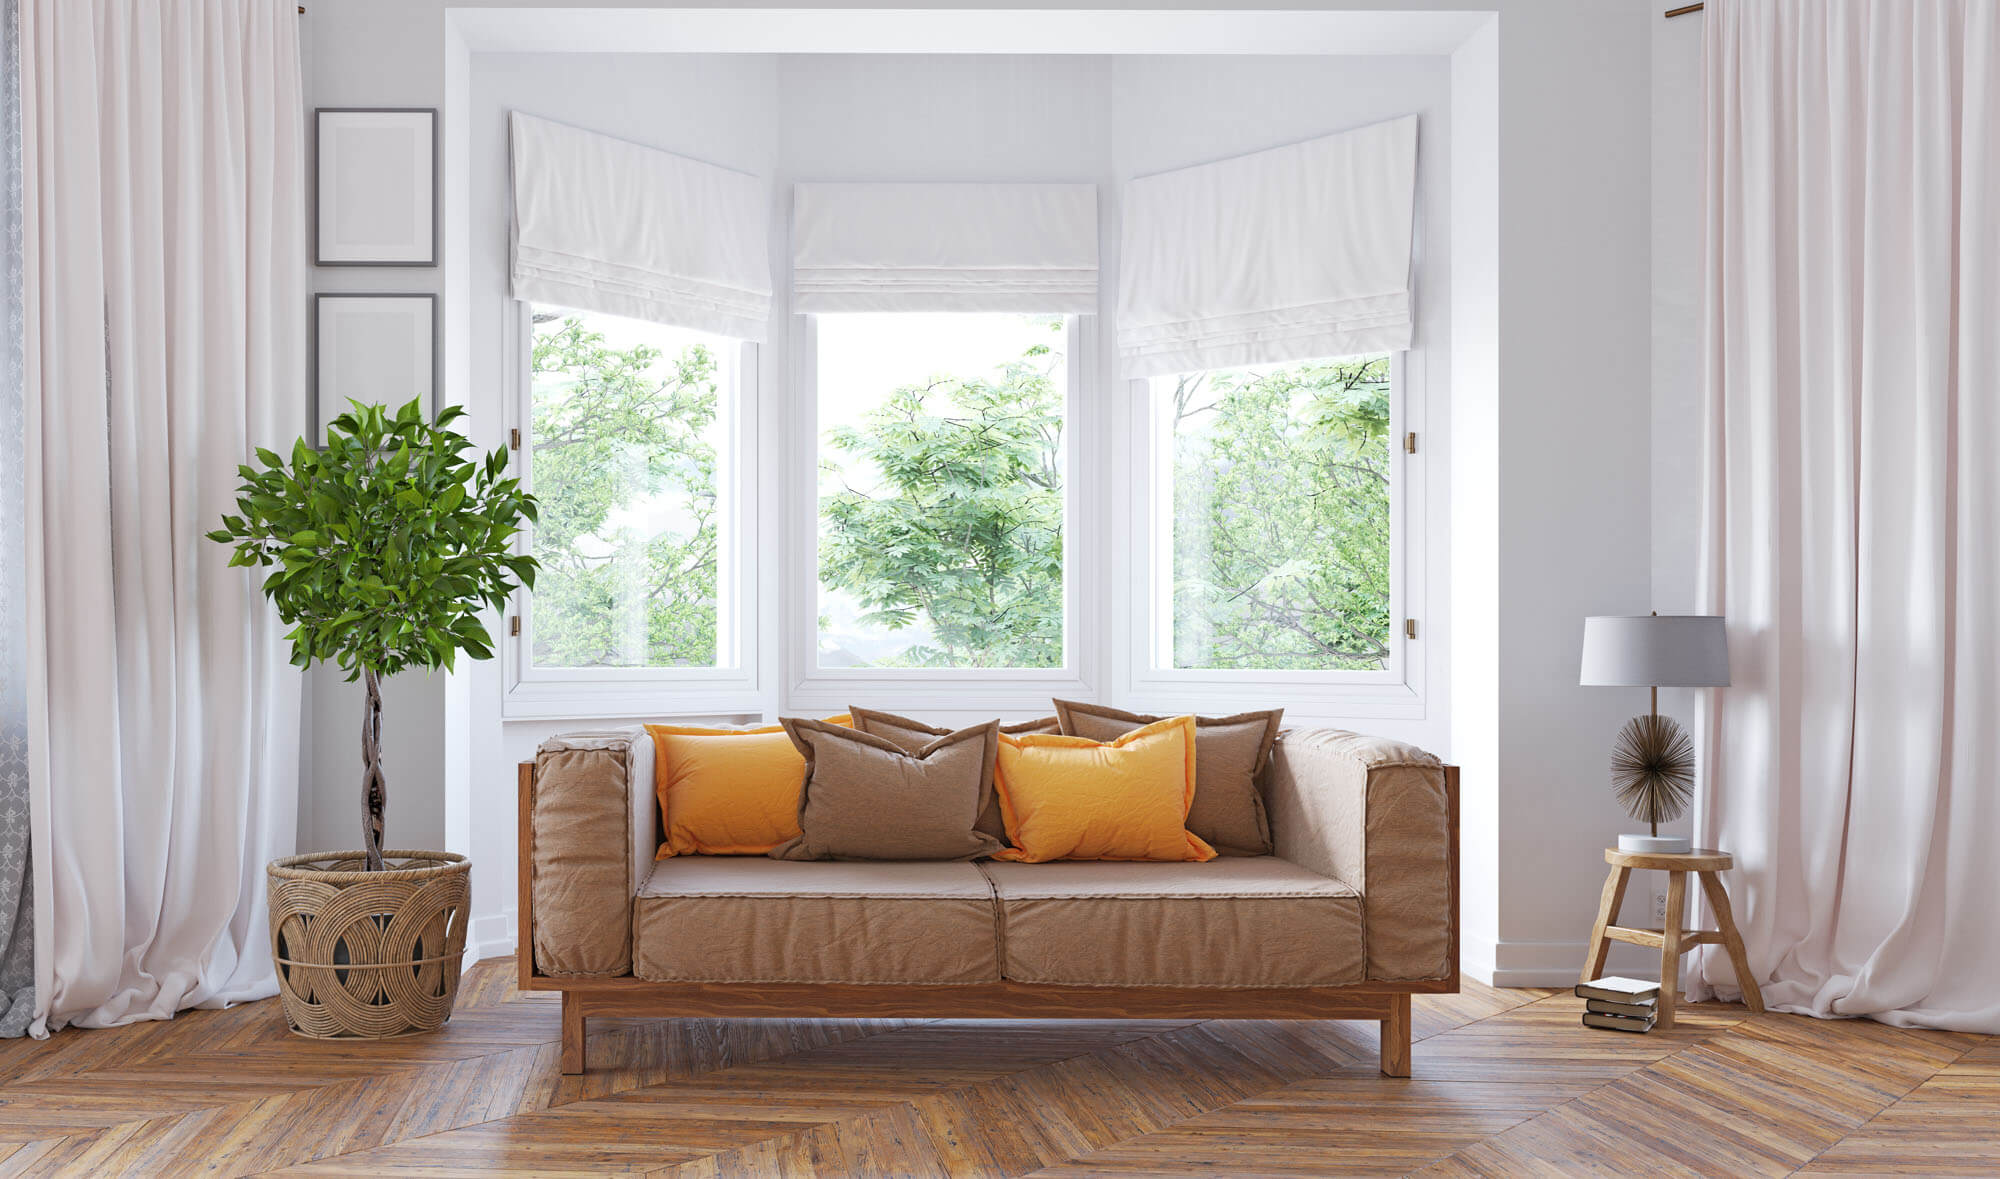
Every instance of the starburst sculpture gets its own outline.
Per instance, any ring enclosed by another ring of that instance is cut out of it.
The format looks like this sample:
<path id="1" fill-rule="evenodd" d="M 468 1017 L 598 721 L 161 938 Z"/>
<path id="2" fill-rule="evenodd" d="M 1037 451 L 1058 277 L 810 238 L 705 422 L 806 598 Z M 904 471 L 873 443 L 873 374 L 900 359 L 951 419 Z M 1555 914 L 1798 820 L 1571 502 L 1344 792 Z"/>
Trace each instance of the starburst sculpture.
<path id="1" fill-rule="evenodd" d="M 1659 823 L 1672 821 L 1685 811 L 1692 795 L 1695 761 L 1693 744 L 1688 734 L 1673 719 L 1655 714 L 1635 717 L 1621 729 L 1614 746 L 1611 768 L 1615 796 L 1633 818 L 1650 823 L 1656 837 Z"/>

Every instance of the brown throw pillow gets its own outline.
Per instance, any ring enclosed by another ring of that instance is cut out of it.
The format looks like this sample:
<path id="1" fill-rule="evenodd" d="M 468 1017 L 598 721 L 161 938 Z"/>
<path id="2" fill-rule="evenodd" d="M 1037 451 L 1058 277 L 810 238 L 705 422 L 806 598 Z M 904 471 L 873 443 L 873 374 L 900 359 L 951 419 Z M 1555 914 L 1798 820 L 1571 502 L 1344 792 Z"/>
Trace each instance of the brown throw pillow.
<path id="1" fill-rule="evenodd" d="M 940 737 L 949 734 L 950 730 L 896 714 L 861 708 L 849 709 L 855 730 L 888 739 L 908 752 L 915 753 Z M 1007 845 L 1004 821 L 996 795 L 981 812 L 976 829 Z M 1000 725 L 1000 731 L 1015 736 L 1031 733 L 1055 733 L 1060 731 L 1056 717 L 1051 716 L 1029 721 Z"/>
<path id="2" fill-rule="evenodd" d="M 999 729 L 996 721 L 935 738 L 913 754 L 882 737 L 809 719 L 781 718 L 781 724 L 807 762 L 807 773 L 799 810 L 800 836 L 770 851 L 772 858 L 791 860 L 963 860 L 991 854 L 1004 844 L 974 829 L 975 821 L 994 796 L 993 779 Z"/>
<path id="3" fill-rule="evenodd" d="M 1273 849 L 1259 780 L 1268 763 L 1284 712 L 1280 709 L 1215 718 L 1196 717 L 1196 788 L 1185 827 L 1224 855 L 1264 855 Z M 1061 733 L 1108 742 L 1134 729 L 1168 718 L 1126 712 L 1094 704 L 1055 700 Z M 862 724 L 857 712 L 854 724 Z"/>

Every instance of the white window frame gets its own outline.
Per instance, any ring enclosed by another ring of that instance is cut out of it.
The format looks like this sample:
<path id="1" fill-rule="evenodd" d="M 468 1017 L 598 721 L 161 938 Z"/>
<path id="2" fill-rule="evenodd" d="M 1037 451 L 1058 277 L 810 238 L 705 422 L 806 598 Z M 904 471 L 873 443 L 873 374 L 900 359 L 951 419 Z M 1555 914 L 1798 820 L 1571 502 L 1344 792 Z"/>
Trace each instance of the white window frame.
<path id="1" fill-rule="evenodd" d="M 791 557 L 785 579 L 789 604 L 784 613 L 786 708 L 804 712 L 836 711 L 852 704 L 907 711 L 967 710 L 1047 713 L 1051 696 L 1096 698 L 1096 646 L 1081 633 L 1095 626 L 1095 614 L 1086 614 L 1087 604 L 1096 600 L 1085 580 L 1097 566 L 1085 556 L 1098 542 L 1084 488 L 1092 482 L 1085 473 L 1088 392 L 1098 347 L 1095 315 L 1073 314 L 1065 316 L 1064 525 L 1064 666 L 1059 669 L 830 669 L 818 667 L 818 467 L 819 457 L 817 316 L 794 315 L 791 336 L 793 370 L 787 446 L 795 476 L 784 523 L 789 532 Z"/>
<path id="2" fill-rule="evenodd" d="M 758 345 L 744 341 L 740 348 L 733 389 L 723 391 L 718 410 L 718 663 L 714 668 L 538 668 L 531 663 L 534 617 L 530 591 L 517 590 L 510 601 L 510 618 L 520 620 L 520 634 L 504 636 L 501 644 L 505 687 L 501 713 L 506 720 L 657 717 L 679 714 L 757 713 L 766 706 L 758 684 L 757 545 L 757 465 Z M 505 328 L 506 348 L 515 361 L 507 366 L 509 427 L 519 431 L 519 448 L 512 452 L 513 468 L 525 489 L 532 491 L 532 306 L 513 299 Z M 516 537 L 515 552 L 532 552 L 532 524 Z"/>
<path id="3" fill-rule="evenodd" d="M 1424 447 L 1407 453 L 1403 439 L 1423 421 L 1427 395 L 1424 359 L 1420 351 L 1396 351 L 1390 359 L 1390 478 L 1391 570 L 1389 660 L 1382 670 L 1205 670 L 1172 668 L 1171 664 L 1172 516 L 1160 507 L 1171 504 L 1172 451 L 1165 414 L 1149 380 L 1128 381 L 1129 450 L 1125 469 L 1130 472 L 1131 572 L 1126 593 L 1128 694 L 1151 710 L 1214 708 L 1216 700 L 1249 701 L 1262 696 L 1312 714 L 1375 719 L 1423 719 L 1426 659 L 1414 643 L 1405 633 L 1405 621 L 1417 618 L 1411 604 L 1425 602 L 1427 482 Z"/>

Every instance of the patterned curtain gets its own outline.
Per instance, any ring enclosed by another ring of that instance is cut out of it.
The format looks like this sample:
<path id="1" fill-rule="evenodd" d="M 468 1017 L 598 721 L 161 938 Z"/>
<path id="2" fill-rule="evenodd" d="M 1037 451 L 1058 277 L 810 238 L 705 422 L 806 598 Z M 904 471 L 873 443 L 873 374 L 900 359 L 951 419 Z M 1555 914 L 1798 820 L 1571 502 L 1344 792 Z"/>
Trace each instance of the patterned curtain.
<path id="1" fill-rule="evenodd" d="M 34 1012 L 31 872 L 29 865 L 28 751 L 26 741 L 25 589 L 23 448 L 24 434 L 23 184 L 17 0 L 0 0 L 0 283 L 0 429 L 0 1037 L 20 1037 L 26 1029 Z"/>

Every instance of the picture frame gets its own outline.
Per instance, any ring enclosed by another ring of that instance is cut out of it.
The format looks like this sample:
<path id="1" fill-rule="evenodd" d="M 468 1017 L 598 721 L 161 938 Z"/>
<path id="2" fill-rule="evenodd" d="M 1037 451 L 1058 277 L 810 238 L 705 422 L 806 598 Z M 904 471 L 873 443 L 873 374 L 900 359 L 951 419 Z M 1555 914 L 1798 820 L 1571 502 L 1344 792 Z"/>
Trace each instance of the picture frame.
<path id="1" fill-rule="evenodd" d="M 439 210 L 438 173 L 440 163 L 437 108 L 316 108 L 314 112 L 314 263 L 319 266 L 395 266 L 434 267 L 438 265 Z"/>
<path id="2" fill-rule="evenodd" d="M 414 397 L 422 397 L 433 419 L 437 412 L 441 377 L 440 354 L 437 344 L 439 297 L 431 292 L 330 292 L 317 294 L 314 303 L 312 417 L 315 441 L 324 440 L 327 424 L 348 408 L 349 399 L 396 408 Z"/>

